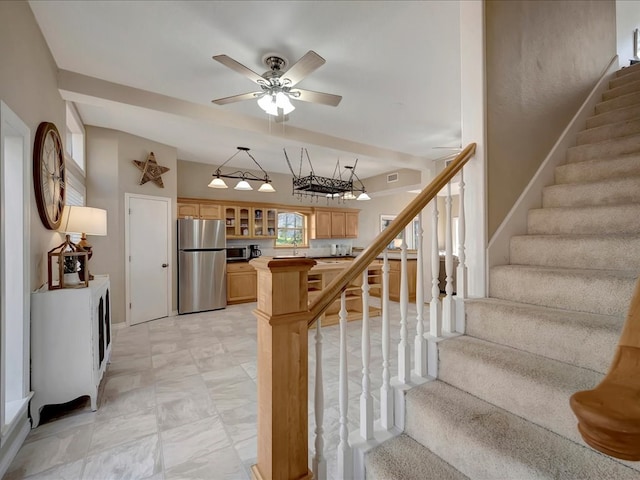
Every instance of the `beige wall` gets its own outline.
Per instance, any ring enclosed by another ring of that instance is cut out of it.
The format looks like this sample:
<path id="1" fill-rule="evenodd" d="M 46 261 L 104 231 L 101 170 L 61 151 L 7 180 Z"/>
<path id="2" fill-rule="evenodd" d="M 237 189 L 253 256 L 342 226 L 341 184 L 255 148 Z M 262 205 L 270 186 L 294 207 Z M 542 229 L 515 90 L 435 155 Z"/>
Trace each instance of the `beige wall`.
<path id="1" fill-rule="evenodd" d="M 0 6 L 0 57 L 2 64 L 0 71 L 0 98 L 30 127 L 32 147 L 38 125 L 44 121 L 53 122 L 57 127 L 63 139 L 65 134 L 65 105 L 57 89 L 56 75 L 57 68 L 27 2 L 17 1 L 1 1 Z M 62 235 L 45 228 L 39 218 L 32 187 L 31 186 L 30 201 L 31 216 L 30 221 L 30 273 L 31 288 L 35 289 L 47 281 L 47 251 L 64 241 Z"/>
<path id="2" fill-rule="evenodd" d="M 87 205 L 106 209 L 108 213 L 108 235 L 104 237 L 93 237 L 89 240 L 94 246 L 94 254 L 91 261 L 91 270 L 95 273 L 107 273 L 111 276 L 113 320 L 115 323 L 125 321 L 125 312 L 125 193 L 131 193 L 170 198 L 172 203 L 172 227 L 175 223 L 175 202 L 177 195 L 177 150 L 172 147 L 121 132 L 97 127 L 87 126 Z M 136 168 L 132 161 L 137 160 L 144 161 L 152 151 L 158 164 L 171 169 L 162 176 L 164 189 L 151 182 L 139 186 L 140 170 Z M 176 296 L 176 277 L 175 228 L 172 228 L 171 261 L 173 265 L 172 296 L 173 310 L 177 309 Z"/>
<path id="3" fill-rule="evenodd" d="M 487 103 L 488 203 L 488 233 L 490 238 L 507 214 L 559 136 L 599 78 L 616 51 L 615 4 L 613 0 L 593 1 L 507 1 L 488 0 L 486 4 Z"/>

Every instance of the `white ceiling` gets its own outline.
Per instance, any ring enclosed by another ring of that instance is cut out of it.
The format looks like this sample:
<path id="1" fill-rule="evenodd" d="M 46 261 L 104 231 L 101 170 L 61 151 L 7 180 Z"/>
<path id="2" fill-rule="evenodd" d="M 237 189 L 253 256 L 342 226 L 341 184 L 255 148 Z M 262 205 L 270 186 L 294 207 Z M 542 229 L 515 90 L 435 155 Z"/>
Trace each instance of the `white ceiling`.
<path id="1" fill-rule="evenodd" d="M 451 152 L 433 147 L 455 147 L 460 145 L 460 38 L 458 1 L 96 1 L 33 1 L 29 2 L 61 73 L 59 84 L 63 98 L 74 101 L 85 124 L 116 129 L 177 147 L 179 159 L 219 165 L 236 152 L 236 146 L 247 146 L 267 171 L 289 172 L 281 148 L 286 147 L 295 169 L 298 165 L 301 146 L 307 147 L 317 174 L 331 176 L 337 159 L 346 166 L 358 159 L 357 172 L 362 179 L 397 168 L 428 168 L 430 160 Z M 210 100 L 257 90 L 251 81 L 211 59 L 213 55 L 226 54 L 260 74 L 267 69 L 260 61 L 265 53 L 275 52 L 285 56 L 292 64 L 311 49 L 326 59 L 326 63 L 299 83 L 300 88 L 342 95 L 343 101 L 336 107 L 294 101 L 296 108 L 287 123 L 275 123 L 251 100 L 219 107 Z M 251 167 L 239 160 L 237 167 Z"/>

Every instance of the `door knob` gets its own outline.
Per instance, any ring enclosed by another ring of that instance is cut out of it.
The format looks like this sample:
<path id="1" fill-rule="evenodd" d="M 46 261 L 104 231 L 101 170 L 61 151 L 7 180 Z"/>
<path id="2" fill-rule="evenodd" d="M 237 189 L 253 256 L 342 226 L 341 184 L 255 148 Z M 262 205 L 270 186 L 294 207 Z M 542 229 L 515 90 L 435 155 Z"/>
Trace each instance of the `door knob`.
<path id="1" fill-rule="evenodd" d="M 167 263 L 163 263 L 162 266 L 162 268 L 167 268 L 168 266 L 168 264 Z"/>

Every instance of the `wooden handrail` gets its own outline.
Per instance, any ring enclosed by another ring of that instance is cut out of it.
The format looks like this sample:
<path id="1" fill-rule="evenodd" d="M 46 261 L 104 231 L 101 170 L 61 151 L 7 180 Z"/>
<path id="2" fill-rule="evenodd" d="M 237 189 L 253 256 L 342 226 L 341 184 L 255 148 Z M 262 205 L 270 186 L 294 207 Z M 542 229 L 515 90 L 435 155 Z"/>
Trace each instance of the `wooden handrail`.
<path id="1" fill-rule="evenodd" d="M 476 143 L 471 143 L 411 202 L 402 211 L 385 230 L 380 233 L 376 238 L 352 263 L 349 267 L 338 274 L 309 307 L 308 327 L 312 327 L 316 320 L 335 300 L 344 288 L 367 268 L 371 263 L 386 247 L 426 206 L 438 193 L 463 167 L 474 154 L 476 149 Z"/>
<path id="2" fill-rule="evenodd" d="M 578 428 L 585 442 L 598 451 L 617 458 L 633 461 L 640 461 L 640 278 L 637 283 L 626 320 L 612 364 L 607 374 L 600 384 L 592 390 L 576 392 L 570 399 L 570 405 L 579 422 Z"/>

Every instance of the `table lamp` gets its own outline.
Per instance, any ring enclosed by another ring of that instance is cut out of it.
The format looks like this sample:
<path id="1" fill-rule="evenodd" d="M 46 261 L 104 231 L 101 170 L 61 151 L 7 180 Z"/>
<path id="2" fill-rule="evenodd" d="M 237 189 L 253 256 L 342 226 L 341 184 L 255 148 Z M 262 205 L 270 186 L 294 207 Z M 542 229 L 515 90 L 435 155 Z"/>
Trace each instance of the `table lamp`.
<path id="1" fill-rule="evenodd" d="M 63 212 L 60 230 L 68 234 L 81 234 L 81 239 L 76 246 L 89 253 L 89 260 L 92 255 L 92 246 L 87 240 L 86 235 L 90 235 L 107 236 L 107 214 L 106 210 L 97 208 L 80 206 L 65 206 Z M 91 281 L 93 278 L 87 267 L 87 272 Z"/>

